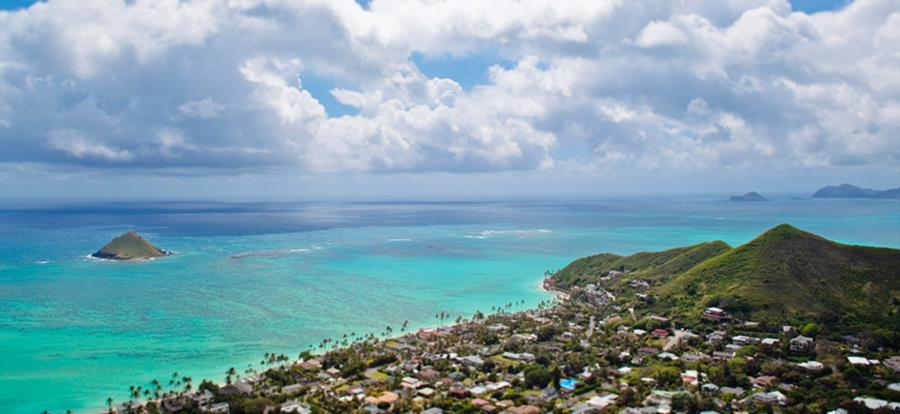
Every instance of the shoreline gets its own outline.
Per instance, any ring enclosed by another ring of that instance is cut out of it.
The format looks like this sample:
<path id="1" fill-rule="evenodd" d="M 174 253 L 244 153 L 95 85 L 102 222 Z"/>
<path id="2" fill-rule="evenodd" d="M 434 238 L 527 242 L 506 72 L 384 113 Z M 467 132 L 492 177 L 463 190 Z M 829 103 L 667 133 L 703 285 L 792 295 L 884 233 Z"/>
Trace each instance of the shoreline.
<path id="1" fill-rule="evenodd" d="M 413 336 L 418 338 L 420 333 L 427 332 L 435 332 L 441 329 L 456 329 L 460 326 L 466 325 L 474 321 L 471 316 L 458 323 L 453 321 L 443 325 L 432 325 L 414 326 L 401 334 L 385 337 L 375 337 L 377 343 L 384 343 L 390 341 L 396 341 L 404 337 Z M 250 374 L 244 374 L 239 371 L 237 376 L 231 383 L 243 382 L 248 383 L 255 383 L 256 381 L 246 381 L 249 377 L 259 376 L 271 369 L 291 367 L 306 361 L 299 358 L 295 358 L 279 365 L 269 365 L 260 370 Z M 570 297 L 566 292 L 549 287 L 546 282 L 551 278 L 545 276 L 536 281 L 537 290 L 550 294 L 550 301 L 566 300 Z M 347 345 L 323 349 L 308 350 L 315 360 L 329 352 L 345 349 L 352 347 L 355 343 Z M 183 395 L 191 395 L 197 392 L 201 383 L 205 381 L 211 383 L 220 388 L 229 384 L 224 380 L 208 378 L 201 378 L 190 392 Z M 135 400 L 125 400 L 118 403 L 114 403 L 114 407 L 121 407 L 130 401 L 135 401 L 135 407 L 144 406 L 148 403 L 153 402 L 161 405 L 164 398 L 149 400 L 140 398 Z M 500 311 L 498 313 L 514 316 L 540 310 L 535 306 L 510 312 Z M 109 413 L 108 408 L 101 405 L 96 408 L 86 408 L 84 412 L 97 413 Z M 97 258 L 92 258 L 96 260 L 116 262 L 117 260 Z M 559 304 L 551 302 L 551 306 L 542 310 L 552 309 Z M 256 367 L 255 361 L 250 361 L 248 365 Z M 487 318 L 495 314 L 484 313 L 484 317 Z M 229 367 L 237 369 L 238 364 Z M 300 351 L 296 354 L 306 351 Z"/>

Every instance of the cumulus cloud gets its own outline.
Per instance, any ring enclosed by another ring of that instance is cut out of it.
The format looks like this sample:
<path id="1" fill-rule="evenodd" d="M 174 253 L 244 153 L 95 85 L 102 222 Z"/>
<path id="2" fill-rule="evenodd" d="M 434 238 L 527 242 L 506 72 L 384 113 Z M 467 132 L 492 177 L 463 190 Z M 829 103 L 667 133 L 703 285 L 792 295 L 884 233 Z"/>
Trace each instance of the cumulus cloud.
<path id="1" fill-rule="evenodd" d="M 664 46 L 684 44 L 688 41 L 687 36 L 677 27 L 671 23 L 658 21 L 652 21 L 642 29 L 636 41 L 637 46 L 649 48 L 659 46 Z"/>
<path id="2" fill-rule="evenodd" d="M 133 160 L 134 156 L 130 151 L 121 149 L 103 144 L 81 134 L 80 132 L 72 130 L 52 130 L 49 134 L 49 139 L 48 144 L 51 149 L 61 151 L 73 157 L 81 159 L 88 158 L 94 158 L 106 161 L 120 162 Z"/>
<path id="3" fill-rule="evenodd" d="M 121 168 L 214 171 L 287 167 L 316 172 L 349 171 L 380 172 L 536 170 L 577 166 L 597 170 L 622 168 L 703 170 L 717 168 L 845 167 L 853 165 L 900 166 L 900 29 L 900 10 L 895 0 L 858 0 L 838 11 L 809 15 L 792 11 L 787 0 L 729 0 L 556 2 L 373 0 L 367 10 L 352 1 L 218 0 L 50 0 L 16 12 L 0 12 L 0 162 L 76 166 L 87 169 Z M 464 88 L 456 80 L 425 75 L 412 61 L 413 53 L 450 59 L 481 53 L 499 57 L 496 65 L 486 69 L 487 83 Z M 342 85 L 329 91 L 332 99 L 356 110 L 350 115 L 330 116 L 323 96 L 315 96 L 304 84 L 318 77 Z"/>

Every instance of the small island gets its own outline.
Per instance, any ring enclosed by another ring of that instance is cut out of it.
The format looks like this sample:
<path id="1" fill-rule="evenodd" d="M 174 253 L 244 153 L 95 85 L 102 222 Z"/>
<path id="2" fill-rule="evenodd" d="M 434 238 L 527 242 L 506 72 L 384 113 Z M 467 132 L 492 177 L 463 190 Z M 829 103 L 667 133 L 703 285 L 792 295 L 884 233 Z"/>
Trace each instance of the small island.
<path id="1" fill-rule="evenodd" d="M 729 201 L 739 201 L 737 202 L 746 201 L 769 201 L 767 198 L 756 192 L 751 191 L 741 196 L 735 195 L 730 197 Z"/>
<path id="2" fill-rule="evenodd" d="M 158 248 L 132 230 L 113 239 L 99 250 L 91 255 L 92 257 L 113 260 L 139 260 L 148 259 L 170 255 L 171 252 Z"/>

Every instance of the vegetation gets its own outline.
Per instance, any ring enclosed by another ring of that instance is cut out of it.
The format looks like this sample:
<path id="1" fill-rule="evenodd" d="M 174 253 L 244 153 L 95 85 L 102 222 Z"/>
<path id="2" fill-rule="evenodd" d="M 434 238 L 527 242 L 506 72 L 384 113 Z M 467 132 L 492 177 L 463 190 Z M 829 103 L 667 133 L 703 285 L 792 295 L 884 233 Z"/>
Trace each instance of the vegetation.
<path id="1" fill-rule="evenodd" d="M 628 271 L 633 273 L 630 277 L 639 277 L 656 280 L 665 278 L 683 272 L 708 259 L 731 249 L 727 243 L 720 241 L 713 241 L 686 247 L 675 248 L 659 252 L 643 252 L 624 257 L 608 253 L 604 253 L 575 260 L 564 268 L 553 274 L 557 287 L 565 289 L 575 286 L 596 283 L 611 271 Z"/>
<path id="2" fill-rule="evenodd" d="M 773 228 L 744 245 L 733 249 L 723 242 L 718 241 L 657 252 L 644 252 L 624 257 L 606 253 L 576 260 L 552 276 L 558 287 L 565 289 L 597 282 L 615 295 L 627 297 L 639 291 L 649 296 L 655 310 L 697 321 L 706 307 L 719 307 L 739 317 L 773 323 L 816 323 L 828 329 L 871 329 L 892 343 L 900 339 L 900 250 L 883 248 L 843 245 L 784 224 Z M 628 281 L 646 281 L 646 289 L 628 288 Z M 609 277 L 611 271 L 625 272 L 615 277 Z"/>
<path id="3" fill-rule="evenodd" d="M 92 256 L 99 258 L 118 260 L 125 260 L 146 259 L 164 256 L 170 253 L 158 248 L 136 233 L 132 231 L 117 237 L 102 247 L 99 251 L 95 252 Z"/>
<path id="4" fill-rule="evenodd" d="M 814 321 L 832 329 L 842 327 L 846 329 L 869 328 L 900 332 L 900 318 L 898 314 L 898 299 L 900 292 L 900 250 L 839 244 L 785 224 L 769 230 L 750 242 L 706 261 L 676 276 L 669 282 L 653 289 L 659 308 L 671 307 L 674 311 L 697 318 L 706 306 L 719 306 L 732 314 L 750 319 L 774 322 L 791 322 Z"/>

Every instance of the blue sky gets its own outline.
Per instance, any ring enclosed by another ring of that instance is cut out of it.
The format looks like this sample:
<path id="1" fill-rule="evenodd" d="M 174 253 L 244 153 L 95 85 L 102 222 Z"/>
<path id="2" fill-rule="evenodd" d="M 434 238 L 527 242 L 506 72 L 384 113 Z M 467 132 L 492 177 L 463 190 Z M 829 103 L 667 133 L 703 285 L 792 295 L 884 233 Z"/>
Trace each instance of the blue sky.
<path id="1" fill-rule="evenodd" d="M 36 0 L 0 0 L 0 8 L 7 10 L 12 10 L 20 8 L 26 7 L 36 2 Z"/>
<path id="2" fill-rule="evenodd" d="M 98 196 L 121 195 L 271 197 L 386 197 L 677 192 L 802 191 L 849 181 L 869 187 L 896 187 L 900 169 L 900 81 L 897 77 L 900 14 L 895 0 L 811 1 L 730 0 L 595 2 L 530 1 L 527 9 L 515 0 L 467 3 L 417 0 L 398 2 L 263 2 L 53 0 L 26 13 L 0 13 L 0 188 L 13 196 Z M 19 10 L 32 1 L 2 1 L 0 8 Z"/>

